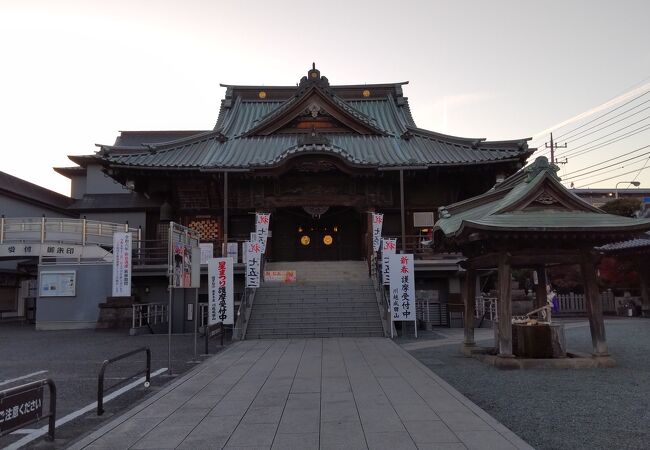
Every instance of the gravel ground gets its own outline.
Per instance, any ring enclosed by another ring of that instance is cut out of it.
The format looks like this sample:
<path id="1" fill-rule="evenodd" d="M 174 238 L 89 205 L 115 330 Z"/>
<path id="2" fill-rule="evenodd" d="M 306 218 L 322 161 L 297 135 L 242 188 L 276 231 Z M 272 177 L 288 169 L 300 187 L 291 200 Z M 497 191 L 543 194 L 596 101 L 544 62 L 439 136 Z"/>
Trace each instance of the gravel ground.
<path id="1" fill-rule="evenodd" d="M 605 321 L 610 352 L 619 365 L 612 369 L 600 369 L 560 370 L 556 369 L 536 370 L 502 371 L 460 354 L 457 343 L 409 352 L 478 405 L 537 449 L 650 449 L 650 336 L 650 320 L 638 319 Z M 587 352 L 592 348 L 588 325 L 565 330 L 569 350 Z"/>
<path id="2" fill-rule="evenodd" d="M 149 346 L 152 352 L 151 372 L 168 367 L 167 348 L 167 335 L 161 334 L 151 335 L 129 336 L 126 330 L 97 331 L 91 330 L 51 331 L 35 331 L 33 327 L 10 324 L 0 324 L 0 390 L 44 378 L 53 378 L 57 388 L 57 419 L 96 401 L 98 372 L 104 360 L 143 346 Z M 165 384 L 173 379 L 163 374 L 153 378 L 150 388 L 137 387 L 104 405 L 105 413 L 98 417 L 94 411 L 82 416 L 63 426 L 56 429 L 56 439 L 53 444 L 42 439 L 35 441 L 25 448 L 53 449 L 64 448 L 72 441 L 129 408 L 145 397 L 156 392 Z M 130 375 L 145 368 L 145 353 L 110 365 L 106 372 L 105 385 L 105 396 L 119 387 L 109 389 L 112 385 L 128 379 Z M 172 340 L 172 364 L 175 376 L 195 366 L 190 361 L 193 357 L 193 335 L 173 335 Z M 11 435 L 0 438 L 0 448 L 20 439 L 23 435 Z M 10 383 L 5 381 L 43 370 L 48 372 Z M 211 341 L 209 350 L 213 353 L 220 349 L 218 341 Z M 27 427 L 36 429 L 48 424 L 46 420 Z M 202 354 L 204 341 L 199 338 L 198 352 Z"/>

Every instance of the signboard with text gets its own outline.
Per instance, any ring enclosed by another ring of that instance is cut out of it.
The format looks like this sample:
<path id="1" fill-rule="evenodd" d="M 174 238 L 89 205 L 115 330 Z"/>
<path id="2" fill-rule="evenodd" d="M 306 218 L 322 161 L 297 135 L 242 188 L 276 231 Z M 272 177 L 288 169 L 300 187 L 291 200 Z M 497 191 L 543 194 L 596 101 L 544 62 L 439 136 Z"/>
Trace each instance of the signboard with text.
<path id="1" fill-rule="evenodd" d="M 245 287 L 250 288 L 258 288 L 260 285 L 260 275 L 262 251 L 261 245 L 257 242 L 246 242 L 246 262 Z"/>
<path id="2" fill-rule="evenodd" d="M 268 237 L 270 219 L 271 213 L 256 213 L 256 237 L 258 242 L 261 246 L 262 253 L 265 253 L 267 239 Z"/>
<path id="3" fill-rule="evenodd" d="M 233 271 L 233 262 L 231 258 L 228 257 L 224 258 L 213 258 L 208 261 L 208 292 L 209 296 L 208 315 L 208 324 L 212 325 L 216 323 L 230 324 L 234 324 L 234 294 Z"/>
<path id="4" fill-rule="evenodd" d="M 392 321 L 416 321 L 415 303 L 414 272 L 414 262 L 412 254 L 394 254 L 389 257 L 390 273 L 390 312 Z"/>
<path id="5" fill-rule="evenodd" d="M 43 416 L 42 412 L 43 398 L 43 387 L 40 386 L 35 388 L 3 397 L 0 398 L 0 436 L 6 431 L 12 430 L 18 428 L 22 425 L 26 425 L 34 422 L 38 420 Z"/>
<path id="6" fill-rule="evenodd" d="M 200 261 L 201 265 L 206 265 L 210 259 L 214 257 L 214 244 L 212 243 L 201 243 L 199 244 L 200 250 Z"/>
<path id="7" fill-rule="evenodd" d="M 112 294 L 113 297 L 131 297 L 132 256 L 132 236 L 130 232 L 115 232 L 113 235 Z"/>
<path id="8" fill-rule="evenodd" d="M 382 260 L 381 269 L 383 285 L 390 285 L 390 256 L 396 254 L 396 239 L 382 239 Z"/>
<path id="9" fill-rule="evenodd" d="M 373 251 L 376 252 L 380 250 L 381 237 L 383 222 L 383 214 L 379 213 L 372 213 L 372 237 Z"/>

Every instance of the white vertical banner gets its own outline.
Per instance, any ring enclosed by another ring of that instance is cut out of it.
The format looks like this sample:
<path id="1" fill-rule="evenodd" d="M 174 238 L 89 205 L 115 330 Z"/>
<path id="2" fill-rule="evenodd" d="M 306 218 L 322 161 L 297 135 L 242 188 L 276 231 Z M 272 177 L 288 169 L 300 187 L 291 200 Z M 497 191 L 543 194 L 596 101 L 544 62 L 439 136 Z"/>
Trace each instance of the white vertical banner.
<path id="1" fill-rule="evenodd" d="M 208 285 L 209 295 L 208 324 L 211 325 L 220 322 L 224 324 L 234 324 L 234 294 L 233 271 L 233 263 L 231 258 L 213 258 L 208 261 Z"/>
<path id="2" fill-rule="evenodd" d="M 392 321 L 416 321 L 415 306 L 414 271 L 414 261 L 413 254 L 394 254 L 389 257 L 390 273 L 390 310 Z"/>
<path id="3" fill-rule="evenodd" d="M 114 232 L 113 237 L 113 260 L 112 297 L 126 297 L 131 296 L 132 252 L 132 235 L 128 232 Z"/>
<path id="4" fill-rule="evenodd" d="M 260 285 L 260 277 L 261 263 L 262 249 L 259 242 L 246 242 L 246 276 L 245 287 L 250 288 L 258 288 Z"/>
<path id="5" fill-rule="evenodd" d="M 383 285 L 390 285 L 390 256 L 396 254 L 396 239 L 382 239 L 382 256 L 381 273 Z"/>
<path id="6" fill-rule="evenodd" d="M 381 242 L 381 237 L 383 222 L 383 214 L 379 213 L 372 213 L 372 235 L 373 251 L 375 252 L 379 251 Z"/>
<path id="7" fill-rule="evenodd" d="M 268 237 L 268 233 L 270 220 L 270 213 L 256 213 L 256 232 L 257 240 L 261 246 L 262 253 L 265 253 L 266 246 L 266 242 Z"/>

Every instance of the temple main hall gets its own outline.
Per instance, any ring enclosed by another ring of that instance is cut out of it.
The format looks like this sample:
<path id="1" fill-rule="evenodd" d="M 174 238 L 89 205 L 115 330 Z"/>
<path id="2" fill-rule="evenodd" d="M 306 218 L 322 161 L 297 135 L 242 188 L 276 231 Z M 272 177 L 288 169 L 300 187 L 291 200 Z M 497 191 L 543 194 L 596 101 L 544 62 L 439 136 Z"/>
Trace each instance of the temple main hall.
<path id="1" fill-rule="evenodd" d="M 408 82 L 377 84 L 333 85 L 314 65 L 294 86 L 254 86 L 226 85 L 214 129 L 202 131 L 123 131 L 113 145 L 102 145 L 95 155 L 71 157 L 83 167 L 99 165 L 106 174 L 136 193 L 120 202 L 125 209 L 131 201 L 162 206 L 147 210 L 145 237 L 152 240 L 164 238 L 166 221 L 172 220 L 200 231 L 202 241 L 215 243 L 215 249 L 221 249 L 220 243 L 246 241 L 254 227 L 254 212 L 271 212 L 270 238 L 266 254 L 267 261 L 364 260 L 369 256 L 369 212 L 384 213 L 384 237 L 396 237 L 401 250 L 413 251 L 430 236 L 438 208 L 482 193 L 523 166 L 533 149 L 528 148 L 527 140 L 495 141 L 446 135 L 417 127 L 403 89 Z"/>

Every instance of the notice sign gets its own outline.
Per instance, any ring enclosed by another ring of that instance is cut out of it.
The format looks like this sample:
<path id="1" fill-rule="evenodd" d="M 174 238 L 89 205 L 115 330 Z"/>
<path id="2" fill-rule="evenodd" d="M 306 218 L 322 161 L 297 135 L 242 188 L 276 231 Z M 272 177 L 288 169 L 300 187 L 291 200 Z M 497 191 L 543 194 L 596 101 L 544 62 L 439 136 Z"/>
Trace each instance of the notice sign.
<path id="1" fill-rule="evenodd" d="M 199 244 L 200 250 L 200 261 L 201 265 L 207 265 L 209 260 L 213 258 L 214 256 L 214 247 L 213 243 L 201 243 Z"/>
<path id="2" fill-rule="evenodd" d="M 257 242 L 246 242 L 246 282 L 245 287 L 250 288 L 258 288 L 260 285 L 260 270 L 262 250 L 261 245 Z"/>
<path id="3" fill-rule="evenodd" d="M 126 297 L 131 296 L 132 254 L 132 235 L 128 232 L 115 232 L 113 235 L 113 260 L 112 297 Z"/>
<path id="4" fill-rule="evenodd" d="M 396 254 L 396 239 L 382 239 L 382 262 L 381 266 L 383 285 L 390 285 L 390 256 Z"/>
<path id="5" fill-rule="evenodd" d="M 233 272 L 233 263 L 231 258 L 212 258 L 208 263 L 208 283 L 209 297 L 208 324 L 211 325 L 220 322 L 224 324 L 234 324 L 234 295 Z"/>
<path id="6" fill-rule="evenodd" d="M 279 271 L 264 271 L 264 280 L 267 282 L 276 282 L 291 283 L 295 283 L 297 279 L 295 270 L 283 270 Z"/>
<path id="7" fill-rule="evenodd" d="M 40 290 L 39 295 L 42 297 L 71 297 L 75 296 L 76 271 L 58 271 L 54 272 L 40 272 Z"/>
<path id="8" fill-rule="evenodd" d="M 226 256 L 232 258 L 235 263 L 238 261 L 238 244 L 235 242 L 230 242 L 228 243 L 227 244 L 227 252 Z"/>
<path id="9" fill-rule="evenodd" d="M 262 253 L 265 253 L 266 243 L 268 237 L 270 218 L 271 213 L 256 213 L 256 236 L 257 242 L 261 245 L 261 249 Z"/>
<path id="10" fill-rule="evenodd" d="M 375 252 L 379 251 L 380 247 L 381 236 L 383 223 L 383 214 L 377 213 L 372 213 L 372 233 L 373 231 L 372 237 L 373 251 Z"/>
<path id="11" fill-rule="evenodd" d="M 11 430 L 38 420 L 42 417 L 43 391 L 41 386 L 36 388 L 0 398 L 0 437 L 6 431 Z"/>
<path id="12" fill-rule="evenodd" d="M 414 269 L 413 254 L 392 254 L 389 259 L 390 269 L 390 310 L 392 321 L 416 321 L 415 308 Z"/>

